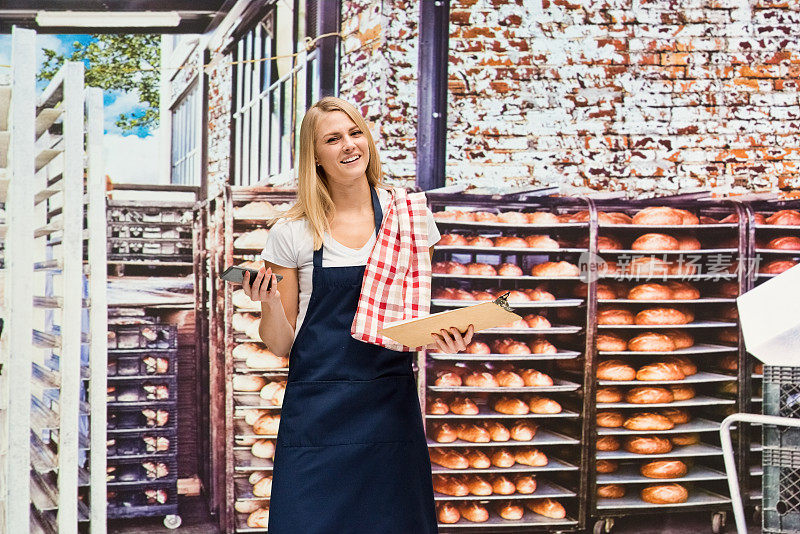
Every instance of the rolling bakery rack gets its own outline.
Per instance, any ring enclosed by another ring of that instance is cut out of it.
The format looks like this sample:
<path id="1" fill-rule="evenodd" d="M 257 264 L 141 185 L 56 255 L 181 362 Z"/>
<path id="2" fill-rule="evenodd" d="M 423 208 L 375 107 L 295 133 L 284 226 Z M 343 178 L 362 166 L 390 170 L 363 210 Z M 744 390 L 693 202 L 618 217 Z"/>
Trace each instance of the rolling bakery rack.
<path id="1" fill-rule="evenodd" d="M 220 194 L 199 205 L 199 226 L 206 236 L 198 261 L 203 272 L 199 277 L 205 280 L 200 287 L 208 299 L 208 324 L 198 326 L 208 329 L 210 363 L 209 378 L 211 391 L 225 391 L 224 395 L 212 396 L 211 413 L 212 464 L 210 472 L 214 473 L 212 505 L 219 511 L 222 532 L 266 532 L 266 517 L 254 521 L 268 507 L 272 462 L 283 391 L 288 370 L 288 360 L 274 357 L 259 339 L 258 328 L 260 305 L 251 301 L 237 288 L 220 280 L 219 275 L 227 266 L 237 265 L 258 259 L 263 248 L 270 221 L 294 202 L 296 192 L 292 190 L 269 188 L 226 186 Z M 268 362 L 253 360 L 266 357 Z"/>
<path id="2" fill-rule="evenodd" d="M 598 249 L 593 250 L 603 268 L 598 279 L 598 313 L 591 327 L 597 329 L 598 343 L 608 341 L 605 335 L 617 336 L 623 345 L 612 351 L 613 346 L 592 347 L 596 354 L 585 367 L 591 385 L 586 387 L 585 419 L 595 422 L 583 443 L 592 461 L 589 467 L 588 515 L 595 520 L 593 532 L 611 532 L 616 517 L 640 514 L 711 511 L 712 531 L 721 533 L 730 504 L 718 436 L 721 420 L 728 414 L 742 410 L 747 403 L 743 375 L 744 354 L 734 299 L 746 289 L 747 229 L 743 207 L 738 203 L 702 201 L 687 195 L 644 201 L 598 201 L 597 206 Z M 674 225 L 635 224 L 638 219 L 619 220 L 614 213 L 632 214 L 656 206 L 685 209 L 700 217 L 679 218 Z M 683 503 L 651 504 L 640 497 L 640 490 L 650 484 L 675 482 L 689 491 Z M 661 480 L 643 476 L 647 460 L 681 460 L 687 468 L 682 476 Z M 641 283 L 667 285 L 677 281 L 691 286 L 679 299 L 663 293 L 647 299 L 630 291 Z M 682 372 L 671 379 L 656 380 L 644 373 L 646 366 L 676 356 L 686 358 L 677 364 Z M 654 307 L 679 309 L 685 319 L 684 324 L 654 324 L 640 313 Z M 667 397 L 664 402 L 641 404 L 630 388 L 668 388 L 677 395 L 682 390 L 680 401 Z M 640 370 L 629 379 L 596 379 L 599 370 L 608 359 Z M 642 430 L 630 423 L 635 412 L 662 413 L 674 423 Z M 662 439 L 655 455 L 629 451 L 629 440 L 645 436 Z M 657 232 L 679 239 L 680 246 L 661 251 L 647 244 L 646 234 Z M 656 348 L 634 344 L 649 332 L 667 336 L 675 342 Z M 598 392 L 620 397 L 596 402 Z M 607 319 L 608 314 L 621 316 L 630 311 L 627 320 Z M 612 493 L 600 498 L 594 488 Z M 637 265 L 637 257 L 655 257 Z M 744 447 L 744 437 L 739 434 L 739 447 Z M 606 417 L 622 415 L 618 422 Z"/>
<path id="3" fill-rule="evenodd" d="M 587 325 L 593 314 L 590 292 L 594 282 L 582 284 L 577 265 L 586 260 L 593 232 L 587 219 L 590 207 L 586 200 L 546 197 L 550 190 L 533 193 L 500 196 L 428 192 L 428 202 L 443 236 L 434 255 L 432 312 L 476 303 L 512 291 L 508 303 L 528 320 L 476 335 L 473 354 L 444 354 L 432 351 L 418 353 L 420 394 L 432 463 L 436 504 L 442 532 L 473 530 L 499 532 L 528 531 L 574 531 L 583 527 L 587 486 L 585 452 L 581 446 L 585 423 L 581 396 L 584 386 L 582 377 L 569 375 L 564 368 L 580 368 L 576 363 L 593 339 Z M 549 385 L 532 387 L 521 382 L 514 387 L 498 387 L 498 383 L 471 385 L 469 375 L 485 373 L 498 377 L 510 370 L 517 379 L 541 371 L 553 378 Z M 566 261 L 576 266 L 574 272 L 529 275 L 537 263 Z M 563 507 L 550 518 L 534 512 L 532 508 L 551 499 Z M 533 438 L 522 435 L 510 440 L 503 433 L 520 425 L 534 428 Z M 472 436 L 469 429 L 486 424 L 501 432 L 487 436 Z M 463 517 L 465 510 L 478 509 L 483 518 L 474 522 Z M 540 396 L 551 408 L 528 410 Z M 498 404 L 508 396 L 518 409 L 509 411 Z M 455 507 L 460 512 L 443 523 L 442 513 Z M 508 511 L 517 515 L 504 520 L 499 511 L 511 501 Z M 449 455 L 461 456 L 460 465 L 441 460 Z M 538 249 L 528 248 L 525 237 L 539 240 Z M 480 220 L 463 216 L 463 212 L 481 212 Z M 532 477 L 536 481 L 535 492 L 524 482 Z M 504 265 L 499 274 L 485 264 Z M 521 454 L 540 451 L 534 460 Z"/>

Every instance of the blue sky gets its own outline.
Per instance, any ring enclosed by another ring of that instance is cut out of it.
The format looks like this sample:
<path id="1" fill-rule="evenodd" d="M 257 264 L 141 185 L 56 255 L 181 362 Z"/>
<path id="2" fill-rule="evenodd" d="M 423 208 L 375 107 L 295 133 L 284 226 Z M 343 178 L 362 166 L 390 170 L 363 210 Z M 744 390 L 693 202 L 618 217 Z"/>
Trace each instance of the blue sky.
<path id="1" fill-rule="evenodd" d="M 104 111 L 106 171 L 116 183 L 142 183 L 162 181 L 158 179 L 158 172 L 156 155 L 158 150 L 158 130 L 151 131 L 141 128 L 133 133 L 123 132 L 114 124 L 121 113 L 128 114 L 144 111 L 145 107 L 138 100 L 138 92 L 104 91 Z M 44 58 L 43 49 L 51 49 L 62 54 L 72 50 L 74 42 L 88 43 L 92 37 L 88 35 L 65 35 L 37 34 L 37 68 L 41 68 Z M 11 61 L 11 34 L 0 34 L 0 65 L 8 65 Z M 41 92 L 46 86 L 48 81 L 39 81 L 36 89 Z M 0 70 L 9 70 L 0 66 Z"/>

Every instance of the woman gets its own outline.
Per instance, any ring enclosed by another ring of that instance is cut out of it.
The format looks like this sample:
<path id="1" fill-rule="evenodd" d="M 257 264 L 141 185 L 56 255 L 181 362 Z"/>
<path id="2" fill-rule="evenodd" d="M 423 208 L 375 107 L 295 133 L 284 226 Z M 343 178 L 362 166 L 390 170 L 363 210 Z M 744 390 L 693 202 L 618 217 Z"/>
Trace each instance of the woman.
<path id="1" fill-rule="evenodd" d="M 260 336 L 276 355 L 289 355 L 290 366 L 275 454 L 269 524 L 269 534 L 347 533 L 352 534 L 424 534 L 437 532 L 429 458 L 412 369 L 412 353 L 391 350 L 354 339 L 351 334 L 365 268 L 392 193 L 381 183 L 381 168 L 375 145 L 364 120 L 353 106 L 337 98 L 326 97 L 310 108 L 301 125 L 298 170 L 298 202 L 270 231 L 262 256 L 266 264 L 251 283 L 247 276 L 242 284 L 245 292 L 253 301 L 261 301 Z M 442 331 L 434 343 L 443 351 L 463 350 L 472 338 L 472 327 L 465 334 Z M 428 210 L 428 247 L 436 243 L 440 236 Z M 275 274 L 284 276 L 278 284 Z"/>

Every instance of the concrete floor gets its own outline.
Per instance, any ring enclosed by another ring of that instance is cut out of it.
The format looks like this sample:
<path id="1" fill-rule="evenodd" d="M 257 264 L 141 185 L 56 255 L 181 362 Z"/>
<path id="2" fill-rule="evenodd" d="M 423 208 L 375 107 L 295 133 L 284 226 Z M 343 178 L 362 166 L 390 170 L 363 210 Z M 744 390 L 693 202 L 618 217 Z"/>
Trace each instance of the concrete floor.
<path id="1" fill-rule="evenodd" d="M 183 520 L 181 526 L 174 531 L 163 526 L 163 517 L 119 520 L 110 520 L 108 524 L 108 534 L 220 534 L 215 520 L 209 516 L 205 499 L 200 497 L 186 498 L 182 497 L 179 502 L 179 514 Z"/>

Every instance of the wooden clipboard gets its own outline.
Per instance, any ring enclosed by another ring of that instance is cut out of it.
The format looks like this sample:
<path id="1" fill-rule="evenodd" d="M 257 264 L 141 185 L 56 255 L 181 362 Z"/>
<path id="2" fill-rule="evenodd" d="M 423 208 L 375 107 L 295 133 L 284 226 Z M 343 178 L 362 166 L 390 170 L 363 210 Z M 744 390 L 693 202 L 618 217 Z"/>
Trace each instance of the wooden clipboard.
<path id="1" fill-rule="evenodd" d="M 475 332 L 509 324 L 522 317 L 512 311 L 507 302 L 508 293 L 493 301 L 489 301 L 479 304 L 429 315 L 424 317 L 391 323 L 378 333 L 390 338 L 408 347 L 421 347 L 434 342 L 431 333 L 437 333 L 441 330 L 455 327 L 464 333 L 470 324 L 474 325 Z"/>

